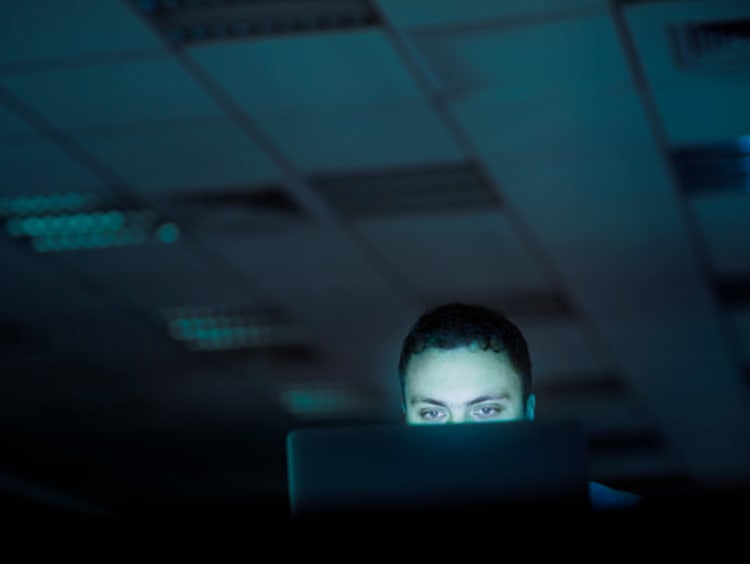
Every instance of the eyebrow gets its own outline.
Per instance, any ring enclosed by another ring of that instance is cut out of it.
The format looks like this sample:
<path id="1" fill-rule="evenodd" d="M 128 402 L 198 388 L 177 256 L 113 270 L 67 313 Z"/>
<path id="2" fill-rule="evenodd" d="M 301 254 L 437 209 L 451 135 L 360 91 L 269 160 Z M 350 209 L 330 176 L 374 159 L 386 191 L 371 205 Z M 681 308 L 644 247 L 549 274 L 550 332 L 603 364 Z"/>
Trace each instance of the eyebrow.
<path id="1" fill-rule="evenodd" d="M 510 395 L 506 392 L 495 394 L 488 394 L 480 396 L 470 401 L 465 405 L 469 406 L 473 406 L 487 401 L 506 400 L 510 398 Z M 413 405 L 420 403 L 425 403 L 442 407 L 448 407 L 447 403 L 432 398 L 420 397 L 415 397 L 409 402 Z"/>

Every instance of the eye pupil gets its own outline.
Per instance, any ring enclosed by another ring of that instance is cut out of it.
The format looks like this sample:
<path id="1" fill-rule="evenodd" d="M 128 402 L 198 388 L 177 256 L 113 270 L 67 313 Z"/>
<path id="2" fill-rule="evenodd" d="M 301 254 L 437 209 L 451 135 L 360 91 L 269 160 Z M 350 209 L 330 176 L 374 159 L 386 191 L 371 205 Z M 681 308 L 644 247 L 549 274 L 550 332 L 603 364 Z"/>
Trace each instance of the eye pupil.
<path id="1" fill-rule="evenodd" d="M 495 415 L 499 413 L 500 409 L 496 406 L 480 406 L 476 412 L 477 416 L 482 417 L 490 417 Z"/>
<path id="2" fill-rule="evenodd" d="M 439 419 L 441 416 L 441 412 L 438 410 L 433 409 L 431 410 L 426 410 L 421 413 L 423 419 L 432 420 Z"/>

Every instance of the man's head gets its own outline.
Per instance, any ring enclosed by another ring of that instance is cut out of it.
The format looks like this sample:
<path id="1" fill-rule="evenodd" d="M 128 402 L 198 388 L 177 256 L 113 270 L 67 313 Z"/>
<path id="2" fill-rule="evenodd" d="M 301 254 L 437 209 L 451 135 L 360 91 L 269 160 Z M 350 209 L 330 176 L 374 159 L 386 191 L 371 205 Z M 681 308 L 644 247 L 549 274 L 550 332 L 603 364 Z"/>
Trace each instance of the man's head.
<path id="1" fill-rule="evenodd" d="M 421 315 L 403 341 L 399 364 L 403 407 L 407 424 L 484 422 L 534 418 L 535 397 L 531 392 L 531 365 L 527 343 L 519 329 L 499 312 L 483 306 L 455 303 L 450 303 L 427 311 Z"/>

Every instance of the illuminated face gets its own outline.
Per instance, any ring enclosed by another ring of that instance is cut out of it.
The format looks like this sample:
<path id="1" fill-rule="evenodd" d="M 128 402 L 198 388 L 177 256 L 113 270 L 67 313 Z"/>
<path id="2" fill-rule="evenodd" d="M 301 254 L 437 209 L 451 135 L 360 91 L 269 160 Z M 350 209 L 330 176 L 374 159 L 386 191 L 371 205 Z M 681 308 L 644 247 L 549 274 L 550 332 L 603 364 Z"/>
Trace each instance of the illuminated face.
<path id="1" fill-rule="evenodd" d="M 530 396 L 525 405 L 522 396 L 521 378 L 511 365 L 506 355 L 489 350 L 482 350 L 477 347 L 463 347 L 449 350 L 431 349 L 412 357 L 407 368 L 404 393 L 406 422 L 410 424 L 433 424 L 505 421 L 523 419 L 533 419 L 534 409 L 534 395 Z"/>

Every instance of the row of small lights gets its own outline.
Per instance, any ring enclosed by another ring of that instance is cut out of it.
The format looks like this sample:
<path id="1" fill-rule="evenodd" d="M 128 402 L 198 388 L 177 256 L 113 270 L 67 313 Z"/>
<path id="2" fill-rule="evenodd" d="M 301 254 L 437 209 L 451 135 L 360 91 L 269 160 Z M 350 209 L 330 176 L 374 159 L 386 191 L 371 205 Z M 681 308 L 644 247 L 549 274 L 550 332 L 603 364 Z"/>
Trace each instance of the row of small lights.
<path id="1" fill-rule="evenodd" d="M 12 238 L 29 238 L 35 251 L 45 252 L 144 244 L 158 219 L 158 214 L 152 210 L 127 211 L 98 209 L 99 201 L 95 194 L 67 193 L 17 197 L 0 199 L 0 218 L 6 219 L 6 231 Z M 193 351 L 212 351 L 261 348 L 274 346 L 302 344 L 305 335 L 300 326 L 279 321 L 268 315 L 239 312 L 217 308 L 183 307 L 166 312 L 170 335 Z M 280 397 L 281 404 L 291 414 L 304 417 L 332 415 L 353 412 L 360 406 L 360 401 L 345 390 L 327 387 L 313 386 L 285 390 Z M 180 236 L 177 227 L 165 222 L 155 229 L 156 236 L 164 242 L 173 242 Z"/>
<path id="2" fill-rule="evenodd" d="M 173 339 L 184 344 L 188 349 L 198 351 L 210 351 L 266 348 L 275 346 L 298 345 L 303 344 L 305 335 L 301 327 L 295 324 L 279 320 L 270 316 L 255 313 L 220 309 L 212 310 L 208 308 L 177 308 L 164 313 L 169 334 Z"/>
<path id="3" fill-rule="evenodd" d="M 185 306 L 165 309 L 160 314 L 171 337 L 193 352 L 261 349 L 276 346 L 305 344 L 306 336 L 302 327 L 271 313 L 254 311 L 247 308 L 239 308 L 203 306 Z M 347 416 L 360 413 L 367 407 L 363 399 L 352 390 L 331 385 L 310 383 L 287 387 L 280 392 L 279 399 L 282 408 L 295 417 L 312 418 Z"/>
<path id="4" fill-rule="evenodd" d="M 292 415 L 305 418 L 310 417 L 320 417 L 349 415 L 361 412 L 366 406 L 361 398 L 356 395 L 351 391 L 337 387 L 321 385 L 307 385 L 302 387 L 290 388 L 282 391 L 279 398 L 282 407 Z"/>
<path id="5" fill-rule="evenodd" d="M 179 228 L 171 222 L 159 223 L 159 215 L 153 210 L 136 210 L 100 209 L 98 199 L 94 194 L 68 193 L 7 198 L 0 200 L 0 216 L 6 220 L 6 232 L 12 238 L 29 240 L 33 249 L 38 252 L 66 251 L 140 245 L 147 242 L 152 233 L 162 243 L 175 243 L 179 238 Z"/>
<path id="6" fill-rule="evenodd" d="M 157 223 L 158 215 L 154 210 L 127 211 L 98 209 L 99 201 L 95 194 L 67 193 L 8 198 L 0 199 L 0 218 L 6 219 L 6 231 L 12 238 L 29 238 L 35 251 L 44 252 L 141 244 L 148 239 L 149 231 Z M 281 321 L 270 315 L 219 308 L 186 306 L 165 311 L 170 335 L 191 350 L 208 351 L 261 348 L 273 346 L 302 344 L 305 335 L 300 326 Z M 355 412 L 360 406 L 360 401 L 346 390 L 322 386 L 305 386 L 283 391 L 280 397 L 281 404 L 291 414 L 302 417 L 327 416 Z M 172 242 L 178 238 L 177 227 L 165 222 L 155 230 L 157 237 L 164 242 Z"/>

